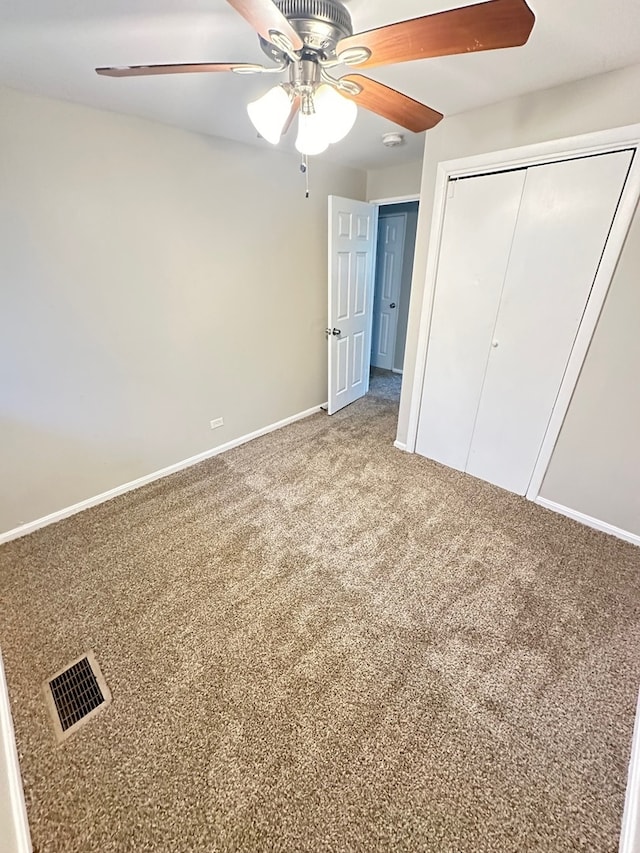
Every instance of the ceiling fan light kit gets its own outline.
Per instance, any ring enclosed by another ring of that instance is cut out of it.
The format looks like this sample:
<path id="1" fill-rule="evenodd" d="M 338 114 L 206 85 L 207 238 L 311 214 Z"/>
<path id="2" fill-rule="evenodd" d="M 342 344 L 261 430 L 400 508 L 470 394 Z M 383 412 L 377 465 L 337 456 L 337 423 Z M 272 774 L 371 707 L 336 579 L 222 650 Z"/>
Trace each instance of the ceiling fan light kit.
<path id="1" fill-rule="evenodd" d="M 247 109 L 250 118 L 259 134 L 270 143 L 276 145 L 287 127 L 292 111 L 299 114 L 296 147 L 300 153 L 309 156 L 321 153 L 331 144 L 338 142 L 347 135 L 355 123 L 357 116 L 357 107 L 355 101 L 349 100 L 339 92 L 339 82 L 327 81 L 319 64 L 308 60 L 301 60 L 289 65 L 290 78 L 288 83 L 276 85 L 260 98 L 248 104 Z"/>
<path id="2" fill-rule="evenodd" d="M 96 68 L 97 74 L 115 77 L 204 72 L 234 72 L 240 74 L 288 74 L 288 80 L 273 87 L 247 107 L 249 117 L 259 134 L 271 144 L 277 144 L 298 115 L 297 149 L 304 157 L 322 153 L 330 145 L 343 139 L 353 127 L 360 106 L 410 131 L 420 133 L 433 127 L 444 117 L 441 113 L 381 83 L 359 74 L 351 74 L 335 77 L 329 72 L 345 65 L 359 69 L 427 58 L 520 46 L 527 42 L 536 19 L 525 0 L 490 0 L 354 34 L 350 12 L 340 0 L 226 0 L 258 33 L 262 50 L 275 65 L 264 66 L 253 63 L 197 63 Z"/>

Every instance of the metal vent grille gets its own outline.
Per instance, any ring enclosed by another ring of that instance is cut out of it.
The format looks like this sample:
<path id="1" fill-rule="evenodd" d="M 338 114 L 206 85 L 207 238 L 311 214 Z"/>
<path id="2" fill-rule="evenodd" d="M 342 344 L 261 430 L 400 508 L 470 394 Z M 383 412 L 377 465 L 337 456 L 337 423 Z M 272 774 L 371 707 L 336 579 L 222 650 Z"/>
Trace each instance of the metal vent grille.
<path id="1" fill-rule="evenodd" d="M 66 739 L 78 726 L 111 702 L 111 696 L 92 652 L 88 652 L 45 683 L 45 692 L 58 741 Z"/>

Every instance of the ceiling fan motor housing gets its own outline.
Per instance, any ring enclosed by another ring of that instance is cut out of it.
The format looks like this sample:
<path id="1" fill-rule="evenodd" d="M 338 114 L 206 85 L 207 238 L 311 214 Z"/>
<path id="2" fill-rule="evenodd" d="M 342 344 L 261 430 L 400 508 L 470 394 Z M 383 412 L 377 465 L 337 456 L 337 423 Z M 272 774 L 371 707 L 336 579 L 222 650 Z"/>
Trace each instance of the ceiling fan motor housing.
<path id="1" fill-rule="evenodd" d="M 303 52 L 309 58 L 320 56 L 324 59 L 335 59 L 337 45 L 340 40 L 353 34 L 353 27 L 350 13 L 339 0 L 275 0 L 275 4 L 300 36 L 305 45 Z M 290 61 L 285 53 L 264 39 L 260 38 L 261 47 L 268 57 L 279 64 Z"/>

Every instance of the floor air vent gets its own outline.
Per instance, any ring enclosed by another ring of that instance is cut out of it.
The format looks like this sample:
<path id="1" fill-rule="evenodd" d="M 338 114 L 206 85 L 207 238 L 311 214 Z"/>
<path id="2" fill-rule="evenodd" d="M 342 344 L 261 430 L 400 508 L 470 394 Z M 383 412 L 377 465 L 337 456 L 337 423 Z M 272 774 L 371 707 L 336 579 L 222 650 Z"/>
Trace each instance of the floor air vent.
<path id="1" fill-rule="evenodd" d="M 44 686 L 45 696 L 51 715 L 57 740 L 61 742 L 71 735 L 81 725 L 111 702 L 111 695 L 92 652 L 88 652 L 47 681 Z"/>

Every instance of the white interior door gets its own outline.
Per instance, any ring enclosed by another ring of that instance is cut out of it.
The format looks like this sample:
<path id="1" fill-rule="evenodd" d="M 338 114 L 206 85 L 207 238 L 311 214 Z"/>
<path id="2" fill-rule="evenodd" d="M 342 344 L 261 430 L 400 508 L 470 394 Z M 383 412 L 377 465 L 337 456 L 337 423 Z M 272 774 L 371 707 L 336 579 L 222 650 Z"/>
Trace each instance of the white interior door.
<path id="1" fill-rule="evenodd" d="M 398 310 L 402 280 L 407 215 L 403 213 L 387 215 L 381 214 L 378 221 L 373 325 L 373 341 L 371 362 L 374 366 L 388 370 L 393 369 L 398 323 Z"/>
<path id="2" fill-rule="evenodd" d="M 604 155 L 555 163 L 528 169 L 527 176 L 512 247 L 466 469 L 468 473 L 522 495 L 526 493 L 567 364 L 593 284 L 630 165 L 632 152 L 618 152 Z"/>
<path id="3" fill-rule="evenodd" d="M 373 275 L 377 209 L 374 205 L 330 195 L 329 200 L 329 264 L 328 347 L 328 413 L 332 414 L 366 394 L 368 390 L 371 346 L 371 330 L 373 306 Z"/>
<path id="4" fill-rule="evenodd" d="M 426 372 L 417 439 L 416 452 L 461 471 L 465 469 L 485 372 L 489 343 L 495 324 L 525 177 L 525 170 L 471 178 L 451 183 L 447 202 L 429 343 Z"/>

